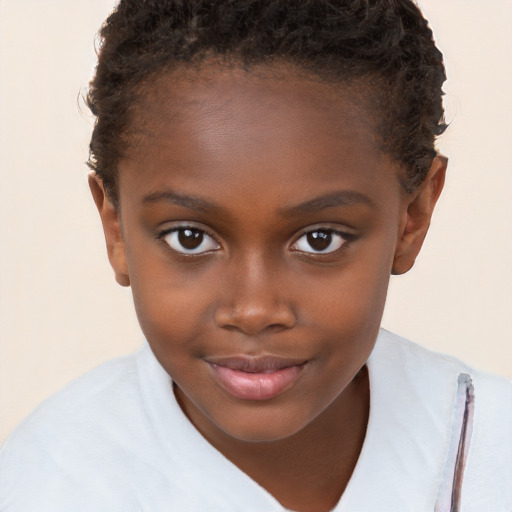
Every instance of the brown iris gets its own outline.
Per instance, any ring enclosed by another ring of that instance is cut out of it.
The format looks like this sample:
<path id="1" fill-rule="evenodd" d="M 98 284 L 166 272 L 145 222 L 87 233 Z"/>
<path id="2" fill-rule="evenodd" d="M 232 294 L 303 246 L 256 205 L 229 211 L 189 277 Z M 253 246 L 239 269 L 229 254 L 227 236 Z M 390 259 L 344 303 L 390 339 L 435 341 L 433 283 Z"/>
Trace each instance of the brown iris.
<path id="1" fill-rule="evenodd" d="M 201 244 L 203 240 L 204 236 L 203 232 L 196 229 L 186 228 L 178 230 L 178 240 L 182 247 L 186 249 L 191 250 L 198 248 Z"/>
<path id="2" fill-rule="evenodd" d="M 311 248 L 317 251 L 322 251 L 328 248 L 332 241 L 332 233 L 325 231 L 314 231 L 307 234 L 307 241 Z"/>

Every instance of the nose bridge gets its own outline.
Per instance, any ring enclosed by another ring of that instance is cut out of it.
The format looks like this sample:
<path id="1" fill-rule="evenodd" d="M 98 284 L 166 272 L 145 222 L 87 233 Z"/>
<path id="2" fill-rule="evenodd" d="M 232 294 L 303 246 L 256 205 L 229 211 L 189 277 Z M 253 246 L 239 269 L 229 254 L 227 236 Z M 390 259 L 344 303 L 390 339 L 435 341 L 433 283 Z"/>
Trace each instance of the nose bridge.
<path id="1" fill-rule="evenodd" d="M 219 326 L 235 328 L 249 334 L 255 334 L 269 327 L 286 329 L 291 327 L 295 322 L 295 316 L 290 302 L 286 295 L 286 287 L 283 279 L 284 271 L 277 259 L 253 250 L 247 250 L 232 259 L 229 263 L 223 297 L 216 310 L 216 320 Z"/>

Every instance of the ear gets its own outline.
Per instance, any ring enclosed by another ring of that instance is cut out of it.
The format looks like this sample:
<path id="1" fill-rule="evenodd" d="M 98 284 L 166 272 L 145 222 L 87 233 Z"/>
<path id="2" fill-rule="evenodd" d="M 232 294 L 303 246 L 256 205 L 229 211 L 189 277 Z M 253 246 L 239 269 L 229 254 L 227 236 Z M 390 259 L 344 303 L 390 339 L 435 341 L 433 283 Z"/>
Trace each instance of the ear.
<path id="1" fill-rule="evenodd" d="M 411 269 L 421 248 L 429 227 L 434 208 L 444 186 L 446 171 L 448 161 L 446 157 L 437 155 L 434 159 L 428 174 L 425 180 L 417 191 L 407 198 L 400 226 L 399 236 L 395 252 L 392 270 L 392 274 L 398 275 L 403 274 Z"/>
<path id="2" fill-rule="evenodd" d="M 91 172 L 88 178 L 89 186 L 95 203 L 101 218 L 104 232 L 109 260 L 114 270 L 116 281 L 123 286 L 130 286 L 125 247 L 123 236 L 119 219 L 118 210 L 114 205 L 106 193 L 102 181 L 95 172 Z"/>

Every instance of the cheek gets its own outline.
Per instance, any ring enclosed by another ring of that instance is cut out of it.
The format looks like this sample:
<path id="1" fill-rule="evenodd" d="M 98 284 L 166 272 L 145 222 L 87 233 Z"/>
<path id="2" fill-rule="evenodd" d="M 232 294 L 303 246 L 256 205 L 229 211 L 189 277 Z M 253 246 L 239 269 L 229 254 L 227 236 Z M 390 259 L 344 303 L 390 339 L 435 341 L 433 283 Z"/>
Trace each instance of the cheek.
<path id="1" fill-rule="evenodd" d="M 180 270 L 166 261 L 162 262 L 155 258 L 153 263 L 149 263 L 150 257 L 143 260 L 130 262 L 133 268 L 132 289 L 135 308 L 140 325 L 147 339 L 151 341 L 152 346 L 155 351 L 163 349 L 177 353 L 182 346 L 193 352 L 196 342 L 201 336 L 204 326 L 213 315 L 212 311 L 215 303 L 215 295 L 216 285 L 210 272 L 196 268 L 195 270 L 187 269 Z"/>
<path id="2" fill-rule="evenodd" d="M 319 322 L 318 328 L 327 327 L 360 330 L 366 326 L 373 327 L 380 322 L 385 302 L 390 274 L 390 262 L 379 260 L 369 261 L 359 258 L 358 260 L 334 272 L 330 272 L 320 277 L 318 275 L 308 279 L 304 286 L 307 291 L 308 302 L 303 311 L 307 323 L 314 322 Z"/>
<path id="3" fill-rule="evenodd" d="M 388 288 L 390 259 L 364 258 L 358 253 L 359 258 L 336 273 L 321 279 L 313 279 L 309 284 L 310 293 L 308 302 L 303 304 L 303 321 L 311 330 L 319 335 L 323 347 L 317 353 L 328 369 L 327 374 L 338 375 L 342 382 L 336 382 L 337 386 L 345 386 L 364 364 L 372 351 L 380 326 Z"/>

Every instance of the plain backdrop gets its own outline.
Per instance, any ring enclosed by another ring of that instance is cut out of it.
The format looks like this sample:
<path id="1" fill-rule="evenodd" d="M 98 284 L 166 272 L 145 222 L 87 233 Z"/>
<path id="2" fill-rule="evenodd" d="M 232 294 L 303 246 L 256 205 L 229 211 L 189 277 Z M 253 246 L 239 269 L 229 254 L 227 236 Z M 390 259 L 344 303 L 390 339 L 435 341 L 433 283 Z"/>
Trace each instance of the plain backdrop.
<path id="1" fill-rule="evenodd" d="M 106 256 L 100 222 L 88 192 L 86 160 L 92 119 L 81 101 L 95 64 L 94 40 L 96 31 L 112 7 L 112 0 L 0 0 L 0 441 L 43 399 L 102 361 L 135 350 L 143 341 L 131 303 L 130 290 L 116 286 Z M 439 149 L 450 158 L 446 187 L 434 217 L 432 228 L 415 268 L 407 276 L 393 277 L 383 325 L 430 348 L 452 354 L 480 368 L 512 378 L 512 264 L 512 167 L 510 153 L 512 142 L 512 2 L 508 0 L 424 0 L 419 3 L 433 26 L 436 39 L 445 56 L 449 79 L 445 87 L 446 115 L 450 128 L 439 142 Z"/>

